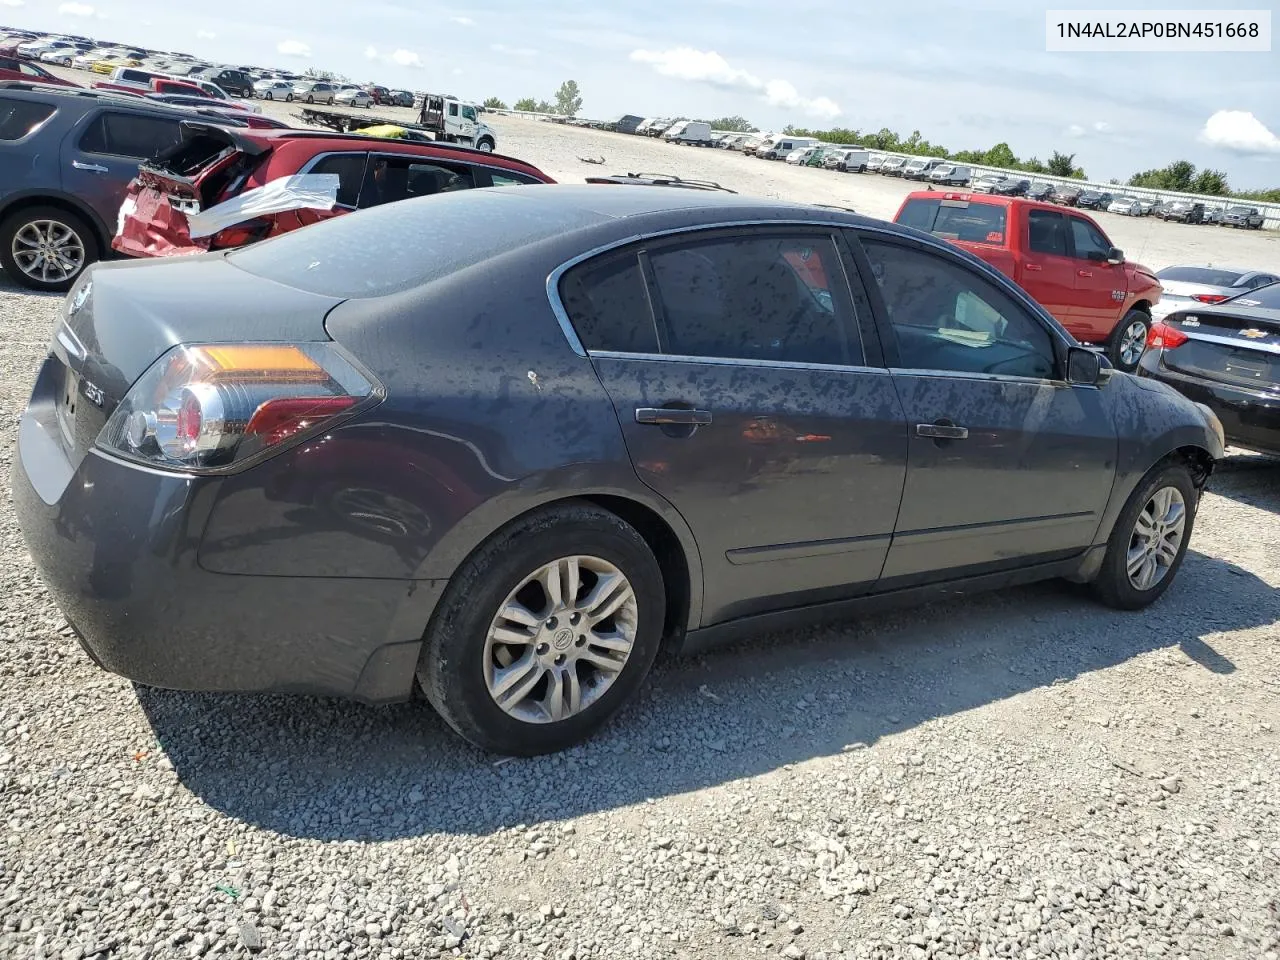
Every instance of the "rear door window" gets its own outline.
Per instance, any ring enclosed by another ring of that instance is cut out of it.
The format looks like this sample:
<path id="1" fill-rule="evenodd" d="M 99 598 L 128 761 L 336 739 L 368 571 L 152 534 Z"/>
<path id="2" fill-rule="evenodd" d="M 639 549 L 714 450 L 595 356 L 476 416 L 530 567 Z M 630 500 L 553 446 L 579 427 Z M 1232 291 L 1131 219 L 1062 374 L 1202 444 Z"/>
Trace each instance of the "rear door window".
<path id="1" fill-rule="evenodd" d="M 1051 211 L 1033 209 L 1028 212 L 1029 240 L 1029 249 L 1033 252 L 1064 257 L 1069 256 L 1066 218 L 1063 214 Z"/>
<path id="2" fill-rule="evenodd" d="M 475 172 L 466 164 L 455 164 L 411 156 L 384 156 L 372 157 L 360 195 L 359 206 L 363 208 L 424 196 L 476 187 Z"/>
<path id="3" fill-rule="evenodd" d="M 364 178 L 368 153 L 352 153 L 332 154 L 321 158 L 313 164 L 307 172 L 318 174 L 337 174 L 340 179 L 336 203 L 342 206 L 353 208 L 357 206 Z"/>
<path id="4" fill-rule="evenodd" d="M 536 178 L 523 174 L 510 171 L 499 172 L 491 169 L 476 168 L 475 175 L 478 186 L 483 185 L 482 180 L 487 178 L 490 186 L 502 186 L 535 184 L 541 182 Z"/>
<path id="5" fill-rule="evenodd" d="M 78 148 L 87 153 L 110 155 L 142 160 L 150 159 L 180 143 L 182 138 L 179 120 L 109 111 L 101 114 L 92 122 L 81 138 Z"/>
<path id="6" fill-rule="evenodd" d="M 5 98 L 0 98 L 0 141 L 14 141 L 22 139 L 33 132 L 53 115 L 56 108 L 52 105 L 29 101 Z"/>
<path id="7" fill-rule="evenodd" d="M 908 200 L 897 220 L 901 224 L 913 227 L 947 240 L 998 245 L 1004 244 L 1007 218 L 1005 206 L 971 201 L 922 198 Z"/>

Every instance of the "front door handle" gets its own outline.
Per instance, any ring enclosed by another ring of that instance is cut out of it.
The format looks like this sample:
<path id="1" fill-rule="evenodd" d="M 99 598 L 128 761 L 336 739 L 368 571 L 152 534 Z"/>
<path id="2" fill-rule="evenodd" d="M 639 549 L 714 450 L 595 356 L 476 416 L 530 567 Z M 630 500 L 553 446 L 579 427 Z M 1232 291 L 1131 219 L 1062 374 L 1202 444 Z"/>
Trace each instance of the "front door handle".
<path id="1" fill-rule="evenodd" d="M 918 436 L 936 439 L 967 439 L 969 433 L 966 427 L 958 426 L 948 422 L 939 421 L 935 423 L 922 423 L 916 425 L 916 432 Z"/>
<path id="2" fill-rule="evenodd" d="M 1077 272 L 1077 276 L 1083 278 L 1093 278 L 1093 271 L 1079 270 Z"/>
<path id="3" fill-rule="evenodd" d="M 110 172 L 107 167 L 97 164 L 84 163 L 80 161 L 72 161 L 72 165 L 73 169 L 103 174 Z"/>
<path id="4" fill-rule="evenodd" d="M 641 407 L 635 409 L 635 418 L 637 423 L 644 424 L 690 426 L 710 424 L 712 420 L 712 415 L 710 411 L 704 410 L 681 408 L 651 408 Z"/>
<path id="5" fill-rule="evenodd" d="M 1031 263 L 1026 263 L 1025 266 L 1026 270 L 1031 271 L 1041 271 L 1042 269 L 1041 264 Z"/>

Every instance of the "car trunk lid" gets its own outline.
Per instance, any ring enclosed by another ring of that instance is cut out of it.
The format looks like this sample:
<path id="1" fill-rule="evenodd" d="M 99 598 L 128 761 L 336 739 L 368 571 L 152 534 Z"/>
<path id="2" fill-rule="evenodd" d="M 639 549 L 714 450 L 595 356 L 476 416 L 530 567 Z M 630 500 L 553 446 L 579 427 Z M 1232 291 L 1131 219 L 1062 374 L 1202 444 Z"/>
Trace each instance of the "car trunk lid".
<path id="1" fill-rule="evenodd" d="M 183 121 L 183 141 L 151 161 L 141 165 L 121 207 L 113 249 L 136 258 L 203 253 L 220 245 L 218 235 L 192 238 L 190 218 L 241 192 L 271 151 L 269 142 L 240 135 L 233 129 L 207 123 Z"/>
<path id="2" fill-rule="evenodd" d="M 343 300 L 306 292 L 236 269 L 217 253 L 155 262 L 136 261 L 97 265 L 88 272 L 68 298 L 64 316 L 57 328 L 41 382 L 48 384 L 62 449 L 75 466 L 93 444 L 107 419 L 138 377 L 172 346 L 185 343 L 261 340 L 296 342 L 328 340 L 324 322 L 329 311 Z"/>
<path id="3" fill-rule="evenodd" d="M 1160 361 L 1168 370 L 1216 382 L 1280 392 L 1280 313 L 1247 315 L 1228 312 L 1178 312 L 1165 320 L 1166 324 L 1186 336 L 1187 340 L 1176 347 L 1164 349 Z"/>

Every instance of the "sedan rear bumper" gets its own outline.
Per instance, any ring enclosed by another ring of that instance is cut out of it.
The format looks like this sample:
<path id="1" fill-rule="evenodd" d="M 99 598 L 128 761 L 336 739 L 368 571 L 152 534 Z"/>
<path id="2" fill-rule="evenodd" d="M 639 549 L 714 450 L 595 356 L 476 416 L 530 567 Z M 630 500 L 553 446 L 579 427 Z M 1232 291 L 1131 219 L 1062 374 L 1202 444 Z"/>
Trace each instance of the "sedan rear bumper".
<path id="1" fill-rule="evenodd" d="M 1280 457 L 1280 398 L 1257 391 L 1180 375 L 1160 366 L 1159 351 L 1149 351 L 1142 357 L 1137 374 L 1166 382 L 1185 396 L 1212 409 L 1222 423 L 1227 442 L 1233 445 Z"/>
<path id="2" fill-rule="evenodd" d="M 23 414 L 11 478 L 14 509 L 29 549 L 49 591 L 94 661 L 105 669 L 142 684 L 181 690 L 296 693 L 343 696 L 380 704 L 407 699 L 412 695 L 421 637 L 446 581 L 231 575 L 207 572 L 196 563 L 200 536 L 220 481 L 139 468 L 92 451 L 73 467 L 42 411 L 35 407 Z"/>

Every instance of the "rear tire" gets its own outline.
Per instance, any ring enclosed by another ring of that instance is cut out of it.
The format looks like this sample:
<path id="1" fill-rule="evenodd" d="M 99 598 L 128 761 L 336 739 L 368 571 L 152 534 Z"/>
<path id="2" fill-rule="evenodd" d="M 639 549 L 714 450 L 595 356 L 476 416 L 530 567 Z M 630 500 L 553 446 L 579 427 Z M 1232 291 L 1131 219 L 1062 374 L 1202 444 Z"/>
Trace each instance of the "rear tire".
<path id="1" fill-rule="evenodd" d="M 101 257 L 99 241 L 91 226 L 80 216 L 55 207 L 32 206 L 13 213 L 0 224 L 0 263 L 11 280 L 29 289 L 46 292 L 64 292 L 71 287 L 87 267 Z M 23 241 L 40 242 L 40 238 L 49 236 L 56 240 L 60 267 L 49 274 L 50 280 L 41 279 L 45 272 L 24 250 L 29 244 Z M 73 261 L 76 269 L 68 271 L 66 265 Z"/>
<path id="2" fill-rule="evenodd" d="M 1131 308 L 1113 331 L 1107 345 L 1107 356 L 1115 367 L 1125 372 L 1132 372 L 1137 366 L 1145 349 L 1146 338 L 1150 331 L 1152 320 L 1149 314 L 1141 310 Z"/>
<path id="3" fill-rule="evenodd" d="M 1139 610 L 1158 599 L 1172 582 L 1183 560 L 1192 532 L 1199 496 L 1187 466 L 1181 463 L 1169 463 L 1152 471 L 1137 486 L 1122 510 L 1113 529 L 1100 570 L 1092 585 L 1095 596 L 1106 605 L 1123 610 Z M 1155 576 L 1154 582 L 1147 583 L 1147 575 Z"/>
<path id="4" fill-rule="evenodd" d="M 639 532 L 616 516 L 586 503 L 572 502 L 541 509 L 509 524 L 476 550 L 452 578 L 428 628 L 417 673 L 426 697 L 454 731 L 483 749 L 508 755 L 527 756 L 563 750 L 588 738 L 636 695 L 658 652 L 665 614 L 665 587 L 659 565 Z M 629 652 L 613 654 L 616 669 L 602 670 L 593 665 L 629 635 Z M 562 602 L 557 605 L 535 575 L 556 565 L 553 579 Z M 520 677 L 508 677 L 506 706 L 500 706 L 492 689 L 504 687 L 500 671 L 518 669 Z M 592 566 L 620 574 L 621 580 L 594 578 Z M 595 620 L 586 612 L 615 607 L 620 613 Z M 503 643 L 497 636 L 530 636 L 529 642 Z M 559 573 L 572 557 L 574 575 L 567 580 Z M 595 638 L 615 644 L 612 648 L 597 648 Z M 580 694 L 576 700 L 559 696 L 572 689 Z M 565 715 L 551 720 L 551 703 Z M 564 586 L 578 584 L 572 598 Z M 623 596 L 617 605 L 604 598 Z M 498 616 L 514 609 L 517 616 Z"/>

